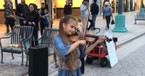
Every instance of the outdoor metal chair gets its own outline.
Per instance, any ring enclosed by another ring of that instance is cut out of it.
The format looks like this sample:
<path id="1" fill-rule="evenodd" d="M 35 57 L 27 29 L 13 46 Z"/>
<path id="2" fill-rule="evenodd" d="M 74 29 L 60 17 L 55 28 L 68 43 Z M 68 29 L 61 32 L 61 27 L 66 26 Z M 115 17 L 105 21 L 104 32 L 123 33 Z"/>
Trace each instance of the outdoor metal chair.
<path id="1" fill-rule="evenodd" d="M 14 57 L 13 53 L 18 54 L 22 54 L 22 60 L 21 65 L 23 65 L 24 53 L 27 53 L 29 47 L 30 48 L 31 47 L 32 39 L 33 30 L 34 28 L 30 26 L 14 26 L 14 27 L 10 36 L 6 37 L 1 37 L 0 40 L 1 56 L 1 63 L 3 63 L 3 52 L 6 52 L 11 53 L 12 57 L 13 60 L 14 58 Z M 4 42 L 6 39 L 9 43 L 8 44 L 4 44 Z"/>
<path id="2" fill-rule="evenodd" d="M 134 20 L 135 18 L 135 23 L 134 23 L 135 25 L 138 20 L 143 20 L 141 21 L 145 20 L 145 14 L 143 13 L 139 13 L 139 12 L 135 15 Z"/>
<path id="3" fill-rule="evenodd" d="M 43 46 L 43 47 L 48 47 L 48 50 L 49 52 L 48 52 L 49 54 L 48 55 L 51 55 L 54 54 L 54 50 L 52 50 L 52 46 L 54 46 L 52 45 L 53 37 L 54 37 L 54 35 L 56 35 L 57 32 L 59 30 L 55 28 L 45 28 L 41 37 L 37 40 L 38 41 L 38 45 L 34 47 L 40 47 Z M 26 61 L 26 66 L 28 64 L 28 60 Z M 29 55 L 28 55 L 29 56 Z M 28 59 L 28 58 L 27 59 Z"/>
<path id="4" fill-rule="evenodd" d="M 53 28 L 45 28 L 42 36 L 38 39 L 39 45 L 37 46 L 44 46 L 48 47 L 51 46 L 52 40 L 54 39 L 51 39 L 55 36 L 53 35 L 57 35 L 56 34 L 58 30 L 59 29 Z"/>

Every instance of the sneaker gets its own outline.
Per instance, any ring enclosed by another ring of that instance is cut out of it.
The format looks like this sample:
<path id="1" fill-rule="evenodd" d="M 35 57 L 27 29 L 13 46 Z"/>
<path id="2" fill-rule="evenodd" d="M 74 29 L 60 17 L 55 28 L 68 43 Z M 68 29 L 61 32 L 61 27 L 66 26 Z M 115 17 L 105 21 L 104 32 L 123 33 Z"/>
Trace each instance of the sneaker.
<path id="1" fill-rule="evenodd" d="M 107 27 L 105 27 L 105 30 L 109 30 L 109 28 Z"/>
<path id="2" fill-rule="evenodd" d="M 91 30 L 96 30 L 96 28 L 92 28 Z"/>
<path id="3" fill-rule="evenodd" d="M 7 33 L 9 34 L 13 33 L 11 32 Z"/>

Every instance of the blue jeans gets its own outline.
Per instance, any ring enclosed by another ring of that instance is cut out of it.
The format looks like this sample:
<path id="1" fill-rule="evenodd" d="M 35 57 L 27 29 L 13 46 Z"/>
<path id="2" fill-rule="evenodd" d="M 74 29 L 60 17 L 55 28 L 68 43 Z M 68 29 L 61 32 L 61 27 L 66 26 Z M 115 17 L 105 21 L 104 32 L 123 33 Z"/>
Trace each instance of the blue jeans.
<path id="1" fill-rule="evenodd" d="M 93 23 L 92 28 L 95 28 L 95 24 L 97 15 L 92 15 L 92 19 Z"/>
<path id="2" fill-rule="evenodd" d="M 106 24 L 108 29 L 109 29 L 110 19 L 111 21 L 111 16 L 105 16 L 106 20 Z"/>

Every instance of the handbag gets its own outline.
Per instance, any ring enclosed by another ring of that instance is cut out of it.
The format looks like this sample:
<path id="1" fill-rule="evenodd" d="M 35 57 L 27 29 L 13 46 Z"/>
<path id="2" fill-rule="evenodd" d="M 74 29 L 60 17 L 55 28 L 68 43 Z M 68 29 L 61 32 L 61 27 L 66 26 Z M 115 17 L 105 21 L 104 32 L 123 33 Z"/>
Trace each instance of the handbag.
<path id="1" fill-rule="evenodd" d="M 113 18 L 111 22 L 112 25 L 116 23 L 115 22 Z"/>

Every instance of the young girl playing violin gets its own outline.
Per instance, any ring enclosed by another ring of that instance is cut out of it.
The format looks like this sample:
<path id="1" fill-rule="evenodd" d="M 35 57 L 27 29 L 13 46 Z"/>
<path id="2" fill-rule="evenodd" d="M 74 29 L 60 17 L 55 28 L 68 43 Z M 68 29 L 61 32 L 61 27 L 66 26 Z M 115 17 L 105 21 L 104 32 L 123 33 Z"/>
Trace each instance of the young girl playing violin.
<path id="1" fill-rule="evenodd" d="M 75 28 L 76 28 L 78 24 L 77 19 L 70 15 L 68 15 L 64 17 L 60 20 L 59 25 L 58 36 L 57 34 L 54 38 L 54 43 L 57 50 L 57 54 L 59 58 L 59 65 L 58 76 L 81 76 L 80 65 L 81 67 L 80 54 L 80 50 L 78 48 L 79 45 L 86 45 L 86 40 L 79 40 L 79 39 L 76 41 L 75 42 L 71 41 L 70 36 L 76 32 Z M 86 48 L 85 52 L 86 54 L 90 52 L 96 45 L 104 41 L 105 40 L 104 37 L 99 37 L 99 39 L 90 46 Z"/>

